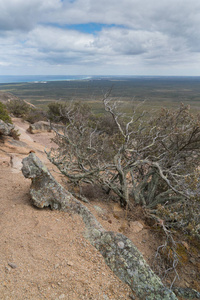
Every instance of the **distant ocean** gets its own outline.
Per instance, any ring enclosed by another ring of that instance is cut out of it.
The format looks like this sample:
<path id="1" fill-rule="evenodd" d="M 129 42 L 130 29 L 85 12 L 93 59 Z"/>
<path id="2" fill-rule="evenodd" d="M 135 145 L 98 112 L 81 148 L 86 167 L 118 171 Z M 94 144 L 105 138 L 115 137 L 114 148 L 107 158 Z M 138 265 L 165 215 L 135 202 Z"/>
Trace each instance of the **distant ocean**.
<path id="1" fill-rule="evenodd" d="M 147 76 L 115 75 L 94 75 L 90 76 L 86 75 L 78 75 L 74 76 L 70 75 L 19 75 L 0 75 L 0 84 L 21 83 L 43 83 L 51 81 L 64 81 L 85 80 L 94 80 L 92 79 L 100 80 L 123 81 L 132 80 L 147 81 L 151 80 L 156 81 L 180 81 L 184 80 L 188 82 L 189 81 L 200 81 L 200 76 Z"/>
<path id="2" fill-rule="evenodd" d="M 39 82 L 58 81 L 65 81 L 80 80 L 89 79 L 92 77 L 88 76 L 81 76 L 55 75 L 18 75 L 0 75 L 0 83 L 21 83 L 26 82 L 24 83 L 31 82 Z"/>

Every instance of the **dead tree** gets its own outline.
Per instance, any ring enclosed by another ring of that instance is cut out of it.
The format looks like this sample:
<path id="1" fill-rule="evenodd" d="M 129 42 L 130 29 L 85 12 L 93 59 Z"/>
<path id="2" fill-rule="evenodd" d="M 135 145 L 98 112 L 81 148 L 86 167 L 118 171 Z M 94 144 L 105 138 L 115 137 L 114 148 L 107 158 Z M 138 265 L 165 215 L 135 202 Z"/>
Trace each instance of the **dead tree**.
<path id="1" fill-rule="evenodd" d="M 72 105 L 65 109 L 65 116 L 68 121 L 62 134 L 55 129 L 56 135 L 55 141 L 58 145 L 58 149 L 53 149 L 48 153 L 48 157 L 68 179 L 76 184 L 83 182 L 92 183 L 98 182 L 109 191 L 113 191 L 120 199 L 121 206 L 126 206 L 130 203 L 129 198 L 131 194 L 134 199 L 135 203 L 142 205 L 151 209 L 155 209 L 158 204 L 165 205 L 173 205 L 178 202 L 183 202 L 198 194 L 200 188 L 198 184 L 195 192 L 187 181 L 194 175 L 200 162 L 200 116 L 194 116 L 190 114 L 189 107 L 181 105 L 179 109 L 175 111 L 171 111 L 163 109 L 152 116 L 144 113 L 139 113 L 135 109 L 131 116 L 126 116 L 117 109 L 116 102 L 113 103 L 109 96 L 105 96 L 103 100 L 105 111 L 112 119 L 115 128 L 114 133 L 108 134 L 105 129 L 100 127 L 101 122 L 90 113 L 85 110 L 79 105 Z"/>

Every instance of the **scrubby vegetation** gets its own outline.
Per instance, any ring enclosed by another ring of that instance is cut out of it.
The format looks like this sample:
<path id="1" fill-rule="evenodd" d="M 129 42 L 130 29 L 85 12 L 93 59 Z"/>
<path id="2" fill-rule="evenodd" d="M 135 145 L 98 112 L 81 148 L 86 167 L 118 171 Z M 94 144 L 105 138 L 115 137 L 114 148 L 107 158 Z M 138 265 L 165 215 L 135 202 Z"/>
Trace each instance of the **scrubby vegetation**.
<path id="1" fill-rule="evenodd" d="M 181 246 L 173 236 L 178 231 L 185 235 L 192 237 L 200 241 L 200 217 L 199 213 L 200 205 L 200 173 L 199 169 L 200 163 L 200 115 L 192 115 L 188 106 L 182 105 L 176 110 L 161 109 L 153 114 L 134 109 L 132 115 L 127 116 L 120 112 L 116 104 L 107 95 L 103 100 L 105 114 L 101 117 L 95 117 L 90 110 L 82 105 L 75 103 L 65 105 L 65 109 L 61 106 L 59 112 L 55 117 L 65 118 L 66 125 L 62 134 L 54 129 L 56 133 L 55 142 L 58 146 L 57 150 L 53 149 L 48 153 L 48 157 L 60 170 L 74 186 L 79 186 L 80 191 L 84 191 L 86 186 L 101 186 L 105 192 L 116 196 L 123 207 L 130 211 L 134 209 L 137 205 L 142 206 L 146 216 L 154 221 L 162 231 L 166 239 L 162 246 L 158 249 L 158 254 L 169 266 L 165 270 L 175 271 L 175 278 L 172 282 L 172 286 L 177 276 L 176 268 L 178 263 L 182 263 L 183 256 L 180 252 Z"/>
<path id="2" fill-rule="evenodd" d="M 138 206 L 142 207 L 146 217 L 153 221 L 159 227 L 166 238 L 164 243 L 159 247 L 156 257 L 168 264 L 167 270 L 174 270 L 176 279 L 177 273 L 176 268 L 179 263 L 184 264 L 187 257 L 187 250 L 181 243 L 176 240 L 176 231 L 190 238 L 200 241 L 200 217 L 199 213 L 200 205 L 200 115 L 191 113 L 190 107 L 182 104 L 176 109 L 161 108 L 152 112 L 145 112 L 141 106 L 130 106 L 128 114 L 124 114 L 115 100 L 107 93 L 101 103 L 101 114 L 94 115 L 89 105 L 84 102 L 54 102 L 49 104 L 46 113 L 31 107 L 23 101 L 19 103 L 13 102 L 8 105 L 9 111 L 14 115 L 20 117 L 32 123 L 45 118 L 49 119 L 51 123 L 60 123 L 64 125 L 62 134 L 53 127 L 56 134 L 54 141 L 59 147 L 51 150 L 47 155 L 50 161 L 55 164 L 58 168 L 67 178 L 67 182 L 80 190 L 81 196 L 87 196 L 92 193 L 103 192 L 111 196 L 115 201 L 119 201 L 122 207 L 131 212 Z"/>
<path id="3" fill-rule="evenodd" d="M 4 104 L 0 102 L 0 120 L 1 120 L 6 123 L 12 124 L 12 120 L 6 107 L 6 105 L 4 105 Z M 10 134 L 15 140 L 18 140 L 19 139 L 19 135 L 20 135 L 18 131 L 19 130 L 11 129 Z"/>
<path id="4" fill-rule="evenodd" d="M 104 100 L 105 114 L 102 118 L 95 118 L 89 109 L 77 103 L 60 108 L 60 119 L 65 118 L 66 126 L 63 134 L 57 133 L 55 140 L 59 147 L 48 154 L 49 158 L 71 182 L 77 185 L 81 185 L 85 182 L 92 184 L 100 184 L 107 193 L 114 193 L 119 199 L 122 206 L 130 208 L 135 204 L 141 205 L 147 209 L 150 215 L 163 219 L 170 227 L 181 228 L 199 235 L 199 217 L 198 210 L 200 206 L 199 197 L 200 188 L 199 184 L 200 142 L 200 117 L 191 115 L 189 108 L 183 105 L 176 111 L 162 109 L 153 116 L 144 113 L 140 114 L 135 110 L 130 118 L 117 111 L 116 103 L 112 103 L 106 96 Z"/>
<path id="5" fill-rule="evenodd" d="M 25 102 L 22 100 L 16 99 L 18 100 L 14 100 L 7 102 L 7 107 L 8 111 L 16 117 L 24 117 L 27 113 L 28 115 L 28 113 L 30 109 L 30 105 L 29 105 Z"/>
<path id="6" fill-rule="evenodd" d="M 7 108 L 10 114 L 11 114 L 16 117 L 20 117 L 29 122 L 32 123 L 42 120 L 44 120 L 46 119 L 45 114 L 42 110 L 39 109 L 34 107 L 22 100 L 17 99 L 15 100 L 14 100 L 7 102 Z"/>
<path id="7" fill-rule="evenodd" d="M 12 125 L 12 121 L 10 116 L 9 115 L 8 110 L 7 110 L 5 105 L 4 104 L 0 102 L 0 119 L 6 123 L 11 123 Z"/>

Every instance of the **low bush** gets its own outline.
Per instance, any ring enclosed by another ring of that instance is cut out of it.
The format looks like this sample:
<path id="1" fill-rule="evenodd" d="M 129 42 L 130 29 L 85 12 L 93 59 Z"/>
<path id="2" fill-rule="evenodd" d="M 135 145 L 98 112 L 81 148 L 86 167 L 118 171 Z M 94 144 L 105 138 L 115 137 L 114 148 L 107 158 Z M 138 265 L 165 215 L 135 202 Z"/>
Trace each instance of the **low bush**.
<path id="1" fill-rule="evenodd" d="M 47 118 L 44 111 L 40 110 L 36 108 L 31 108 L 28 112 L 28 113 L 23 116 L 23 120 L 24 120 L 32 124 L 39 121 L 46 121 L 47 119 Z"/>
<path id="2" fill-rule="evenodd" d="M 5 105 L 1 102 L 0 103 L 0 119 L 6 123 L 11 123 L 12 125 L 12 121 L 11 118 L 8 113 L 8 110 L 7 110 Z"/>
<path id="3" fill-rule="evenodd" d="M 31 108 L 27 103 L 22 100 L 13 100 L 7 103 L 7 107 L 8 111 L 16 117 L 23 117 L 28 114 Z"/>

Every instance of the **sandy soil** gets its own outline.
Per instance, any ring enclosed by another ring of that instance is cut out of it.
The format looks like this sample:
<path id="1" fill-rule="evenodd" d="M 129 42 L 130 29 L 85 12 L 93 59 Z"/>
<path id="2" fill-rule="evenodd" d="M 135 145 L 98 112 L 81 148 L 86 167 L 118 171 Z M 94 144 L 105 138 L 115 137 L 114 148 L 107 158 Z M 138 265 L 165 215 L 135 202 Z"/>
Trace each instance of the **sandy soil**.
<path id="1" fill-rule="evenodd" d="M 22 158 L 26 157 L 30 150 L 34 150 L 37 156 L 45 162 L 58 181 L 62 182 L 63 178 L 48 161 L 43 149 L 50 147 L 53 133 L 29 134 L 25 131 L 29 125 L 19 119 L 13 119 L 14 123 L 21 134 L 20 141 L 14 141 L 10 138 L 6 138 L 4 142 L 0 141 L 0 269 L 0 299 L 67 299 L 71 300 L 82 299 L 102 300 L 133 299 L 133 295 L 129 287 L 120 281 L 106 265 L 101 255 L 90 244 L 84 237 L 84 225 L 79 216 L 57 211 L 52 211 L 48 209 L 38 210 L 31 205 L 29 193 L 30 181 L 24 178 L 20 170 Z M 144 255 L 147 261 L 152 265 L 156 250 L 160 242 L 156 233 L 151 231 L 135 214 L 135 219 L 127 220 L 125 213 L 117 204 L 104 201 L 100 202 L 96 199 L 87 205 L 104 227 L 109 230 L 121 232 L 130 238 Z M 188 275 L 184 274 L 181 286 L 191 285 L 191 271 L 187 270 Z"/>

